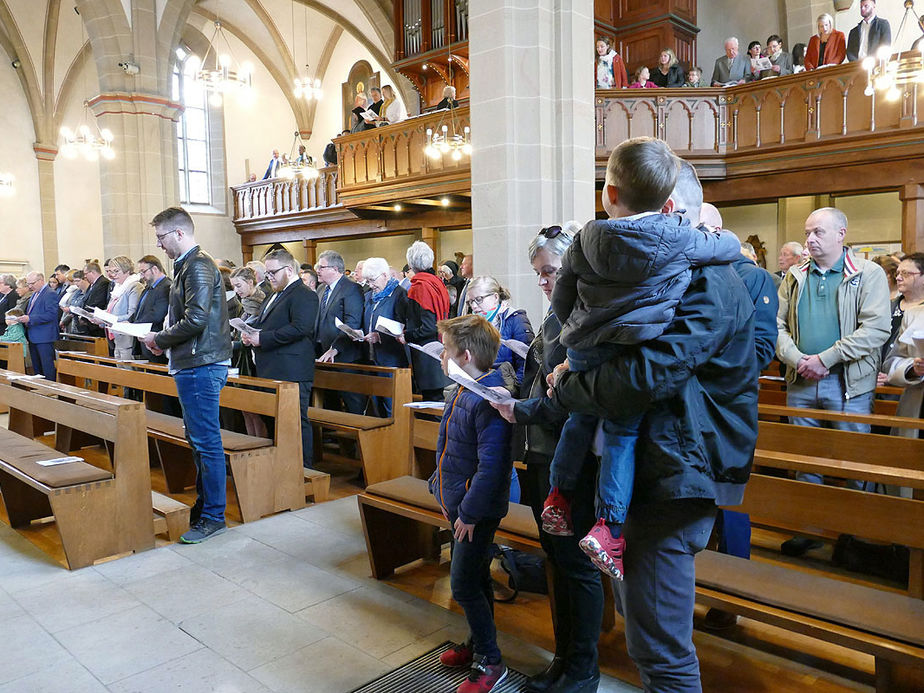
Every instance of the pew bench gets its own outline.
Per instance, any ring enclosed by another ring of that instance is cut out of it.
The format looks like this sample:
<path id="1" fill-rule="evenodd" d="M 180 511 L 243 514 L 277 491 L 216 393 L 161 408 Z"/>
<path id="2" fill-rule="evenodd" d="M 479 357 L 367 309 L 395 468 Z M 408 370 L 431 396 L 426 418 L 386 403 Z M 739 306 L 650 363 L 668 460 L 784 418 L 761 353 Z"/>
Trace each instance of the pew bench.
<path id="1" fill-rule="evenodd" d="M 189 527 L 190 507 L 183 503 L 168 496 L 152 490 L 151 495 L 152 505 L 155 515 L 154 521 L 156 534 L 166 534 L 170 541 L 176 542 Z"/>
<path id="2" fill-rule="evenodd" d="M 220 405 L 228 409 L 272 417 L 274 424 L 271 439 L 221 429 L 222 442 L 243 521 L 250 522 L 277 512 L 305 507 L 304 481 L 301 448 L 298 387 L 295 383 L 231 375 L 220 397 Z M 140 391 L 149 405 L 160 398 L 177 396 L 174 378 L 168 374 L 166 366 L 144 362 L 127 362 L 75 352 L 60 352 L 58 359 L 58 376 L 60 381 L 83 386 L 89 382 L 104 390 L 115 387 Z M 178 493 L 195 484 L 196 471 L 181 418 L 146 409 L 144 413 L 147 435 L 155 444 L 159 464 L 163 470 L 169 493 Z"/>
<path id="3" fill-rule="evenodd" d="M 0 363 L 2 363 L 2 367 L 8 371 L 19 373 L 26 373 L 26 346 L 18 343 L 12 343 L 0 342 Z M 8 413 L 8 407 L 4 404 L 0 404 L 0 414 Z"/>
<path id="4" fill-rule="evenodd" d="M 61 539 L 68 568 L 78 569 L 108 557 L 150 549 L 154 547 L 154 526 L 151 503 L 149 462 L 142 404 L 43 380 L 15 379 L 10 371 L 0 371 L 0 400 L 10 408 L 10 429 L 0 429 L 0 490 L 12 527 L 26 527 L 35 520 L 53 516 Z M 70 452 L 62 442 L 68 439 L 67 431 L 84 430 L 107 442 L 111 452 L 111 469 L 105 469 L 80 461 L 50 466 L 39 465 L 38 461 L 59 458 Z M 51 417 L 56 423 L 55 448 L 34 441 L 31 416 Z"/>
<path id="5" fill-rule="evenodd" d="M 411 414 L 403 405 L 412 399 L 410 370 L 357 364 L 316 363 L 313 387 L 313 406 L 309 407 L 308 417 L 313 426 L 315 463 L 326 457 L 352 463 L 359 462 L 366 484 L 372 484 L 402 476 L 410 472 L 410 444 Z M 392 401 L 392 416 L 388 418 L 356 414 L 322 408 L 322 391 L 344 391 L 357 393 L 367 396 L 389 397 Z M 355 440 L 358 460 L 322 452 L 323 431 L 331 431 L 342 437 Z"/>
<path id="6" fill-rule="evenodd" d="M 109 346 L 106 337 L 67 333 L 61 333 L 58 340 L 55 341 L 55 347 L 56 351 L 75 351 L 103 357 L 109 356 Z"/>
<path id="7" fill-rule="evenodd" d="M 320 503 L 328 500 L 330 488 L 330 475 L 315 469 L 304 468 L 303 473 L 306 498 L 311 497 L 314 503 Z"/>

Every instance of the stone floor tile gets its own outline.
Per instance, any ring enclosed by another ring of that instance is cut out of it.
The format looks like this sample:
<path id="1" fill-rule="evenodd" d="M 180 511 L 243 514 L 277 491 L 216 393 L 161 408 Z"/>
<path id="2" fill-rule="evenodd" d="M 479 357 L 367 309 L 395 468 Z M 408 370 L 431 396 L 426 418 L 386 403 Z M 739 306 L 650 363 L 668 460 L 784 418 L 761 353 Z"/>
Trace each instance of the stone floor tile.
<path id="1" fill-rule="evenodd" d="M 264 565 L 272 561 L 284 559 L 285 554 L 250 538 L 244 534 L 233 529 L 197 545 L 174 544 L 169 549 L 203 567 L 225 576 L 235 573 L 239 569 L 255 565 Z"/>
<path id="2" fill-rule="evenodd" d="M 231 580 L 250 592 L 292 613 L 334 597 L 341 594 L 362 587 L 358 582 L 326 572 L 299 559 L 287 557 L 286 559 L 261 566 L 250 566 L 231 576 Z"/>
<path id="3" fill-rule="evenodd" d="M 0 649 L 0 684 L 5 684 L 43 670 L 69 658 L 65 649 L 30 616 L 25 614 L 2 621 L 2 629 L 3 645 Z"/>
<path id="4" fill-rule="evenodd" d="M 66 578 L 67 576 L 79 573 L 79 571 L 71 572 L 14 531 L 0 538 L 0 587 L 11 594 L 24 590 L 33 588 Z"/>
<path id="5" fill-rule="evenodd" d="M 428 603 L 416 600 L 408 602 L 378 590 L 363 588 L 339 596 L 299 612 L 300 617 L 336 635 L 343 640 L 377 658 L 381 658 L 455 621 L 458 616 Z"/>
<path id="6" fill-rule="evenodd" d="M 185 567 L 126 584 L 125 589 L 162 616 L 176 623 L 200 613 L 225 606 L 239 600 L 247 595 L 246 591 L 232 582 L 203 567 L 193 563 Z"/>
<path id="7" fill-rule="evenodd" d="M 67 658 L 32 674 L 0 686 L 0 693 L 106 693 L 108 689 L 83 666 L 69 655 Z"/>
<path id="8" fill-rule="evenodd" d="M 0 623 L 5 623 L 10 620 L 26 613 L 22 608 L 9 594 L 4 591 L 0 590 Z"/>
<path id="9" fill-rule="evenodd" d="M 53 633 L 96 620 L 141 605 L 137 599 L 96 572 L 86 570 L 35 588 L 15 593 L 17 602 L 39 622 L 48 632 Z"/>
<path id="10" fill-rule="evenodd" d="M 457 643 L 463 642 L 468 636 L 468 627 L 464 624 L 446 626 L 382 658 L 382 661 L 388 664 L 390 668 L 396 668 L 432 650 L 448 640 Z"/>
<path id="11" fill-rule="evenodd" d="M 246 672 L 290 653 L 329 635 L 320 627 L 310 623 L 256 596 L 248 596 L 232 605 L 215 609 L 182 621 L 180 626 L 184 631 Z"/>
<path id="12" fill-rule="evenodd" d="M 389 666 L 335 637 L 328 637 L 251 671 L 250 674 L 278 693 L 340 693 L 351 690 L 390 670 Z"/>
<path id="13" fill-rule="evenodd" d="M 102 682 L 107 685 L 190 653 L 202 647 L 200 643 L 169 621 L 160 617 L 151 609 L 143 605 L 96 621 L 57 633 L 55 637 L 71 654 Z"/>
<path id="14" fill-rule="evenodd" d="M 293 513 L 295 516 L 336 531 L 362 537 L 362 524 L 359 512 L 357 499 L 354 495 L 343 498 L 309 506 Z"/>
<path id="15" fill-rule="evenodd" d="M 194 564 L 188 558 L 166 548 L 162 547 L 104 563 L 94 566 L 94 570 L 116 584 L 122 585 L 147 578 Z"/>
<path id="16" fill-rule="evenodd" d="M 192 653 L 121 680 L 109 686 L 111 693 L 166 693 L 170 691 L 191 691 L 197 693 L 269 693 L 269 689 L 240 669 L 209 649 L 203 648 Z"/>

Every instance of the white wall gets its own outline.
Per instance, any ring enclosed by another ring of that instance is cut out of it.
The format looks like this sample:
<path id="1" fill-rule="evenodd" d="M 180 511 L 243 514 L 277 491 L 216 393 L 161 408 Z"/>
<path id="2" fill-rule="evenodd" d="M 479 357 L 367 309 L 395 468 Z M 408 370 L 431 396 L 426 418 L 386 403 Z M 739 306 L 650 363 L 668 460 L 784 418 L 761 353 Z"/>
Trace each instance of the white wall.
<path id="1" fill-rule="evenodd" d="M 877 5 L 877 15 L 889 21 L 894 46 L 904 12 L 903 3 L 898 0 L 878 0 Z M 846 34 L 861 21 L 859 5 L 859 0 L 854 0 L 852 7 L 846 11 L 838 13 L 831 12 L 835 17 L 835 27 Z M 921 37 L 921 33 L 913 16 L 909 18 L 900 42 L 901 45 L 895 45 L 896 49 L 909 50 L 912 43 Z"/>
<path id="2" fill-rule="evenodd" d="M 709 0 L 697 3 L 697 24 L 700 29 L 697 39 L 697 60 L 706 80 L 710 80 L 716 58 L 724 54 L 724 39 L 730 36 L 736 36 L 739 40 L 739 48 L 742 53 L 746 51 L 748 43 L 753 40 L 760 41 L 762 48 L 768 36 L 772 34 L 779 34 L 784 40 L 784 48 L 788 50 L 796 39 L 789 39 L 786 35 L 786 19 L 777 0 L 769 0 L 759 3 L 742 2 L 738 0 Z"/>
<path id="3" fill-rule="evenodd" d="M 11 197 L 0 197 L 0 260 L 28 261 L 30 269 L 44 269 L 37 162 L 32 147 L 35 137 L 28 105 L 15 70 L 11 67 L 9 57 L 0 50 L 0 94 L 4 95 L 0 118 L 0 171 L 12 174 L 15 178 L 15 195 Z"/>

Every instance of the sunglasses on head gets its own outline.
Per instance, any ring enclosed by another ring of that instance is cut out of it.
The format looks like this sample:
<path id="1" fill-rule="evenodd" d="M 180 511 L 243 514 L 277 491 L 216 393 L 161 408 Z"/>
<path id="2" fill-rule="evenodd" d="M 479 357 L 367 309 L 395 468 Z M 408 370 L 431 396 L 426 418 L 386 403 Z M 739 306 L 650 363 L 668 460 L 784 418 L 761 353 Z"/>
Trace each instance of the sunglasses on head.
<path id="1" fill-rule="evenodd" d="M 545 236 L 548 239 L 553 239 L 562 233 L 563 229 L 559 224 L 554 226 L 544 227 L 539 231 L 539 235 Z"/>

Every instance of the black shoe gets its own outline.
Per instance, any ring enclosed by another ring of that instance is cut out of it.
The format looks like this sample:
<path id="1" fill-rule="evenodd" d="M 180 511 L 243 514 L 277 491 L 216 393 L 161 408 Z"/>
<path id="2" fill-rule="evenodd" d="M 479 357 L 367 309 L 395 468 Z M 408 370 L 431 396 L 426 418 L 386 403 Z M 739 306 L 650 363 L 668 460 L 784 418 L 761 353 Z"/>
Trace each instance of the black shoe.
<path id="1" fill-rule="evenodd" d="M 780 550 L 783 555 L 795 557 L 801 556 L 810 550 L 822 548 L 824 542 L 804 537 L 795 537 L 782 543 Z"/>
<path id="2" fill-rule="evenodd" d="M 209 538 L 224 532 L 227 528 L 226 522 L 213 520 L 203 517 L 190 527 L 188 531 L 181 536 L 180 542 L 184 544 L 197 544 Z"/>
<path id="3" fill-rule="evenodd" d="M 574 679 L 563 673 L 544 693 L 596 693 L 600 682 L 600 674 L 598 673 L 586 678 L 578 679 Z"/>
<path id="4" fill-rule="evenodd" d="M 563 673 L 565 662 L 563 657 L 555 656 L 546 669 L 529 679 L 524 690 L 527 693 L 545 693 Z"/>
<path id="5" fill-rule="evenodd" d="M 715 608 L 710 608 L 707 613 L 703 622 L 702 627 L 707 630 L 712 631 L 722 631 L 733 627 L 737 624 L 738 615 Z"/>

